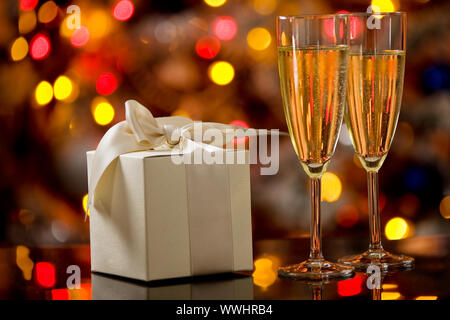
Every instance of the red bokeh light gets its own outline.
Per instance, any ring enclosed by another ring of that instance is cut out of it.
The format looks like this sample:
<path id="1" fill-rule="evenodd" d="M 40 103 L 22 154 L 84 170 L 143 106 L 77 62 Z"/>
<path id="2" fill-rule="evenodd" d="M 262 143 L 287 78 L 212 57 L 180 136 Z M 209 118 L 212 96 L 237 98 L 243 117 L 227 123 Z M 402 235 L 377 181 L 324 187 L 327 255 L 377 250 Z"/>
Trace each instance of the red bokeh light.
<path id="1" fill-rule="evenodd" d="M 48 262 L 37 262 L 35 268 L 36 279 L 37 283 L 43 287 L 49 288 L 54 286 L 56 282 L 55 273 L 55 269 L 54 265 Z"/>
<path id="2" fill-rule="evenodd" d="M 355 39 L 359 34 L 360 33 L 361 25 L 360 20 L 356 17 L 351 17 L 350 20 L 350 35 L 351 39 Z M 341 10 L 336 13 L 346 14 L 350 13 L 349 11 L 345 10 Z"/>
<path id="3" fill-rule="evenodd" d="M 340 281 L 337 284 L 337 291 L 339 295 L 344 297 L 357 295 L 357 294 L 361 293 L 362 288 L 361 287 L 362 284 L 364 279 L 359 275 L 357 275 L 351 279 Z"/>
<path id="4" fill-rule="evenodd" d="M 237 126 L 245 128 L 249 128 L 249 126 L 245 121 L 241 120 L 235 120 L 231 122 L 230 121 L 230 125 Z"/>
<path id="5" fill-rule="evenodd" d="M 353 226 L 357 223 L 359 219 L 359 215 L 358 210 L 355 206 L 351 205 L 345 205 L 338 209 L 338 210 L 336 214 L 336 220 L 339 225 L 344 227 L 349 228 Z"/>
<path id="6" fill-rule="evenodd" d="M 218 53 L 220 49 L 220 42 L 214 37 L 206 36 L 199 39 L 196 44 L 196 51 L 199 56 L 206 59 L 211 59 L 215 57 Z"/>
<path id="7" fill-rule="evenodd" d="M 128 0 L 121 0 L 114 6 L 113 13 L 114 18 L 120 21 L 125 21 L 131 18 L 134 12 L 134 6 L 132 2 Z"/>
<path id="8" fill-rule="evenodd" d="M 249 126 L 245 121 L 241 120 L 235 120 L 231 122 L 230 121 L 230 125 L 237 126 L 244 128 L 249 128 Z M 233 140 L 234 144 L 242 144 L 247 142 L 249 138 L 247 137 L 238 137 L 240 138 L 236 138 Z"/>
<path id="9" fill-rule="evenodd" d="M 26 11 L 34 9 L 38 3 L 38 0 L 21 0 L 20 3 L 20 9 L 24 11 Z"/>
<path id="10" fill-rule="evenodd" d="M 113 74 L 109 73 L 102 73 L 98 78 L 96 84 L 96 88 L 98 93 L 102 95 L 109 95 L 113 93 L 116 89 L 118 84 L 117 85 L 117 80 L 115 76 Z"/>
<path id="11" fill-rule="evenodd" d="M 52 289 L 51 292 L 52 300 L 68 300 L 70 299 L 69 290 L 67 289 Z"/>
<path id="12" fill-rule="evenodd" d="M 235 37 L 235 36 L 237 32 L 237 25 L 234 19 L 230 17 L 220 17 L 214 22 L 213 29 L 214 34 L 221 40 L 230 40 Z"/>
<path id="13" fill-rule="evenodd" d="M 71 44 L 75 47 L 79 47 L 83 46 L 88 42 L 89 38 L 89 33 L 88 29 L 84 26 L 81 26 L 81 27 L 77 29 L 72 33 L 71 40 Z"/>
<path id="14" fill-rule="evenodd" d="M 47 36 L 42 34 L 37 34 L 32 38 L 30 48 L 31 46 L 30 53 L 32 58 L 36 60 L 40 60 L 45 58 L 49 55 L 51 48 L 50 42 Z"/>

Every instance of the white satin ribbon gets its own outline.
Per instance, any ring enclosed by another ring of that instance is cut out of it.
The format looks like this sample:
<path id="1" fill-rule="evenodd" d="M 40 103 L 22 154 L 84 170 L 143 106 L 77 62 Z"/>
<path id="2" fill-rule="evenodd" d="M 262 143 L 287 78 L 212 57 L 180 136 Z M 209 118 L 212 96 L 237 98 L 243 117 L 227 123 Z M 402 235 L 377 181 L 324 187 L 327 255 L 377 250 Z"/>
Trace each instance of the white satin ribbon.
<path id="1" fill-rule="evenodd" d="M 181 152 L 194 149 L 196 147 L 201 147 L 207 150 L 212 151 L 222 149 L 223 145 L 228 143 L 236 137 L 233 133 L 236 129 L 244 129 L 239 127 L 217 123 L 209 122 L 195 122 L 185 117 L 178 116 L 154 118 L 150 111 L 135 100 L 129 100 L 125 102 L 126 116 L 126 120 L 118 123 L 109 129 L 102 138 L 96 150 L 91 169 L 89 183 L 88 209 L 94 204 L 95 191 L 104 173 L 113 161 L 121 155 L 126 153 L 150 150 L 172 150 L 177 149 Z M 222 133 L 224 138 L 221 142 L 221 145 L 217 145 L 215 140 L 211 141 L 203 141 L 203 133 L 200 137 L 196 137 L 193 133 L 195 125 L 201 126 L 202 132 L 210 128 L 219 129 Z"/>

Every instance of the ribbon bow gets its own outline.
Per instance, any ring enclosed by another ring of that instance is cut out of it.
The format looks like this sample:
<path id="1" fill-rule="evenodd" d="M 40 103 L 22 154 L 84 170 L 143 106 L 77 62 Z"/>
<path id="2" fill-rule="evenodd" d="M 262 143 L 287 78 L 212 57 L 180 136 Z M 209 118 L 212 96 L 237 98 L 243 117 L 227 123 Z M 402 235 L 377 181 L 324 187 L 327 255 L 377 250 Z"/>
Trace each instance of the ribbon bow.
<path id="1" fill-rule="evenodd" d="M 104 173 L 113 161 L 123 154 L 133 152 L 149 150 L 172 150 L 176 148 L 183 152 L 196 146 L 208 149 L 212 151 L 220 149 L 226 144 L 235 138 L 235 134 L 228 134 L 241 127 L 210 122 L 195 122 L 185 117 L 179 116 L 154 118 L 151 112 L 135 100 L 129 100 L 125 102 L 126 116 L 126 120 L 118 123 L 109 129 L 105 134 L 98 145 L 92 164 L 89 182 L 88 209 L 94 202 L 94 195 L 98 184 Z M 191 133 L 196 125 L 200 125 L 203 130 L 211 128 L 220 130 L 225 138 L 220 145 L 215 140 L 207 141 L 203 141 L 203 135 L 197 137 Z"/>

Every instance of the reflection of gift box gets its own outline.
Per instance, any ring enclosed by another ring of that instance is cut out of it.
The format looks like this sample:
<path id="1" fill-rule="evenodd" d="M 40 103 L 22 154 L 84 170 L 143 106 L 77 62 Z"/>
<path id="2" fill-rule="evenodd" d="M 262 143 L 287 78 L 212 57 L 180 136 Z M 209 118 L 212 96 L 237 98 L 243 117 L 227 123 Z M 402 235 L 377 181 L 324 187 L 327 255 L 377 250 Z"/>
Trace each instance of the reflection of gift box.
<path id="1" fill-rule="evenodd" d="M 252 237 L 251 228 L 249 164 L 222 164 L 206 165 L 175 164 L 172 160 L 169 151 L 142 151 L 122 154 L 105 172 L 97 188 L 94 205 L 90 207 L 91 256 L 92 270 L 146 281 L 206 274 L 248 270 L 252 269 Z M 91 172 L 95 151 L 89 151 L 87 155 L 88 163 L 88 172 Z M 226 151 L 236 153 L 247 151 L 242 150 Z"/>
<path id="2" fill-rule="evenodd" d="M 142 283 L 132 282 L 97 274 L 92 274 L 92 299 L 97 300 L 196 300 L 253 300 L 253 282 L 251 277 L 237 276 L 232 278 L 209 281 L 197 281 L 190 283 L 185 283 L 148 286 Z"/>

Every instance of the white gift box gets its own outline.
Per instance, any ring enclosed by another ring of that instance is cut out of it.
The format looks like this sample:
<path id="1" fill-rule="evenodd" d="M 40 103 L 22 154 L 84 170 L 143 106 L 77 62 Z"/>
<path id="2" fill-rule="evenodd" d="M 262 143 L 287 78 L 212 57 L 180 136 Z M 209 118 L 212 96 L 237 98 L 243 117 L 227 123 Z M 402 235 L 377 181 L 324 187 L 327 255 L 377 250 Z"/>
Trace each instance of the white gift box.
<path id="1" fill-rule="evenodd" d="M 121 279 L 109 277 L 97 274 L 92 274 L 92 299 L 95 300 L 251 300 L 254 298 L 253 291 L 253 277 L 237 277 L 229 279 L 219 279 L 204 281 L 197 281 L 190 283 L 181 283 L 151 286 L 147 286 L 142 283 L 127 281 Z"/>
<path id="2" fill-rule="evenodd" d="M 94 204 L 90 206 L 91 261 L 92 271 L 110 274 L 146 281 L 218 273 L 249 270 L 253 269 L 250 193 L 250 177 L 248 161 L 243 164 L 176 164 L 171 160 L 170 151 L 156 151 L 152 150 L 122 154 L 105 172 L 95 191 Z M 89 178 L 95 151 L 88 151 L 87 156 Z M 248 150 L 232 150 L 233 153 L 245 152 L 248 159 Z"/>

